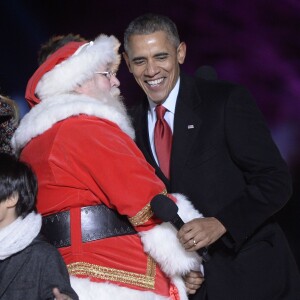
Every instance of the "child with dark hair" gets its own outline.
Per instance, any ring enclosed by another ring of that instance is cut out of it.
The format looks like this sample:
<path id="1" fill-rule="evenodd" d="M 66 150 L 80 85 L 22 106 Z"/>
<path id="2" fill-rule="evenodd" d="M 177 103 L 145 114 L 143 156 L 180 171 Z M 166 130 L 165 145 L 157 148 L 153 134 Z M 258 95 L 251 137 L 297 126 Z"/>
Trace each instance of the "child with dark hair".
<path id="1" fill-rule="evenodd" d="M 41 228 L 41 216 L 37 214 L 35 209 L 37 189 L 37 181 L 35 175 L 29 166 L 8 154 L 2 153 L 0 156 L 0 300 L 20 299 L 24 300 L 53 299 L 78 299 L 78 297 L 71 287 L 67 269 L 59 253 L 55 247 L 46 242 L 39 233 Z"/>

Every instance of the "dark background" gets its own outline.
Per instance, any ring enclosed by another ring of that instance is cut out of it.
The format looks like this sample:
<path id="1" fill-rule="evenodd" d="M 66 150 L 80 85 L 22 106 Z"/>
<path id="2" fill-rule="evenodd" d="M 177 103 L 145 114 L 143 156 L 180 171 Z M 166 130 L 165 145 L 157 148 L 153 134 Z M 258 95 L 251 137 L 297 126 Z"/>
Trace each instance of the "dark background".
<path id="1" fill-rule="evenodd" d="M 211 65 L 216 69 L 219 78 L 243 84 L 252 92 L 267 121 L 275 141 L 288 164 L 293 177 L 294 193 L 286 207 L 276 216 L 284 230 L 300 267 L 300 241 L 299 237 L 300 191 L 300 71 L 300 0 L 206 0 L 154 0 L 150 1 L 102 0 L 83 1 L 69 0 L 0 0 L 0 30 L 1 35 L 0 76 L 0 92 L 17 100 L 23 115 L 27 110 L 23 95 L 28 80 L 37 67 L 37 52 L 41 44 L 53 35 L 73 33 L 81 35 L 87 39 L 93 39 L 101 33 L 112 34 L 122 41 L 124 30 L 131 20 L 142 13 L 151 12 L 168 15 L 177 24 L 181 39 L 187 43 L 187 57 L 182 69 L 192 75 L 201 65 Z M 127 103 L 132 104 L 142 93 L 122 62 L 118 76 L 121 82 L 121 89 Z"/>

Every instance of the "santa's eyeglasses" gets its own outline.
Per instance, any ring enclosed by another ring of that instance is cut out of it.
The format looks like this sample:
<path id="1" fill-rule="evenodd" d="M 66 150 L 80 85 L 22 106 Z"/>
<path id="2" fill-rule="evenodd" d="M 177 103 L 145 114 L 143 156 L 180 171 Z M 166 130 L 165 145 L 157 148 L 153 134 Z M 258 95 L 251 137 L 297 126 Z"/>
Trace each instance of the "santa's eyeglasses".
<path id="1" fill-rule="evenodd" d="M 95 74 L 99 74 L 104 76 L 108 78 L 109 80 L 112 76 L 116 76 L 116 72 L 108 71 L 104 71 L 102 72 L 95 72 Z"/>

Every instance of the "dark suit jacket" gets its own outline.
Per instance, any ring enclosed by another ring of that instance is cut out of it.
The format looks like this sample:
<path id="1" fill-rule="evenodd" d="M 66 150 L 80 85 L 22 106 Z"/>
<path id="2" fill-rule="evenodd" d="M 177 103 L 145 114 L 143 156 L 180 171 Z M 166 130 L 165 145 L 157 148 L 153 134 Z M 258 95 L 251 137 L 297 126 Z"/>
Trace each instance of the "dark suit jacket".
<path id="1" fill-rule="evenodd" d="M 165 178 L 153 159 L 148 138 L 147 115 L 148 104 L 146 99 L 131 111 L 136 131 L 136 142 L 148 161 L 156 170 L 157 174 L 165 183 L 169 192 L 176 192 L 186 194 L 197 209 L 207 217 L 215 217 L 223 223 L 227 230 L 225 236 L 210 247 L 211 260 L 205 264 L 205 283 L 193 299 L 206 299 L 204 294 L 208 294 L 208 299 L 217 300 L 248 300 L 300 299 L 300 279 L 296 264 L 281 230 L 271 217 L 286 203 L 291 194 L 291 181 L 286 165 L 274 143 L 262 117 L 251 96 L 243 87 L 220 81 L 207 81 L 202 79 L 189 77 L 182 74 L 175 112 L 171 165 L 171 177 L 170 182 Z"/>
<path id="2" fill-rule="evenodd" d="M 39 235 L 29 246 L 20 252 L 0 262 L 0 300 L 39 300 L 54 299 L 52 291 L 53 287 L 58 287 L 61 292 L 70 296 L 74 300 L 78 299 L 78 297 L 70 285 L 69 275 L 65 264 L 56 248 L 43 240 Z"/>

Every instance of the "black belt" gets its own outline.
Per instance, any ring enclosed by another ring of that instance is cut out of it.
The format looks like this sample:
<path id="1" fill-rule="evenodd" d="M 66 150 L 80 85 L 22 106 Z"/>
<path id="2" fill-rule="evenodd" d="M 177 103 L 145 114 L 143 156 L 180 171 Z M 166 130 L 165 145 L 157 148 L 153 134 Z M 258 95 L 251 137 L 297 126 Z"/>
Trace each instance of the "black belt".
<path id="1" fill-rule="evenodd" d="M 81 224 L 82 242 L 88 242 L 101 239 L 117 236 L 135 234 L 137 233 L 126 217 L 121 215 L 116 211 L 104 205 L 98 205 L 94 206 L 89 206 L 81 208 Z M 41 232 L 48 240 L 52 244 L 57 248 L 71 246 L 70 221 L 70 211 L 64 211 L 58 213 L 49 215 L 43 218 Z"/>

